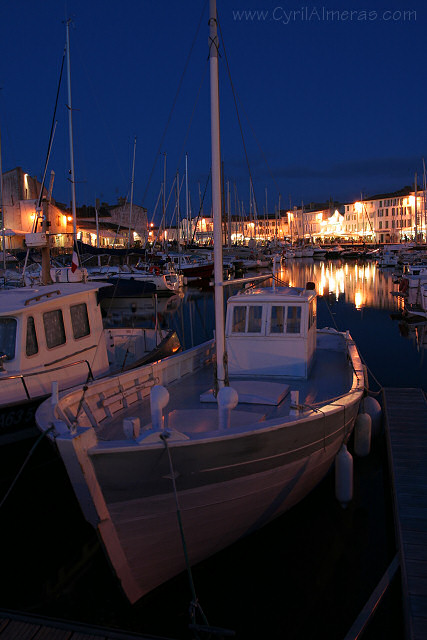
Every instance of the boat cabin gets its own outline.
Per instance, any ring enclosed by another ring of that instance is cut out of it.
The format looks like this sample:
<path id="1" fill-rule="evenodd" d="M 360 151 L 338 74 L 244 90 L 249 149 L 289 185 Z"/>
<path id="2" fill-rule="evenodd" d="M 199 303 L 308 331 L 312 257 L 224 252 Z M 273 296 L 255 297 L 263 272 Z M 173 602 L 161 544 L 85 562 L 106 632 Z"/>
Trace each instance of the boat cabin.
<path id="1" fill-rule="evenodd" d="M 316 293 L 310 282 L 307 289 L 278 287 L 262 289 L 248 289 L 229 298 L 227 304 L 226 333 L 226 348 L 228 356 L 228 373 L 230 377 L 259 376 L 276 376 L 306 379 L 313 362 L 316 346 Z"/>
<path id="2" fill-rule="evenodd" d="M 93 375 L 108 371 L 108 361 L 105 349 L 97 349 L 103 333 L 102 316 L 98 300 L 99 284 L 77 284 L 57 284 L 36 288 L 21 287 L 2 292 L 0 320 L 0 367 L 2 376 L 27 374 L 41 369 L 45 371 L 51 368 L 59 369 L 77 360 L 82 361 L 82 367 L 88 370 L 89 362 Z M 71 379 L 74 374 L 75 367 L 68 370 Z"/>

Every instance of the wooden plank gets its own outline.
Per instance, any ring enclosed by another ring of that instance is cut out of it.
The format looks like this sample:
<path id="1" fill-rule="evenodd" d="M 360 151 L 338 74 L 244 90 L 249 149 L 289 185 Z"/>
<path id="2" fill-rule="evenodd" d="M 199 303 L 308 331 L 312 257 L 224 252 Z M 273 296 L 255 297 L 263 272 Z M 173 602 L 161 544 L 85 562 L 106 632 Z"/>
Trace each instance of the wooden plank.
<path id="1" fill-rule="evenodd" d="M 34 640 L 69 640 L 74 639 L 72 631 L 45 626 L 42 626 L 39 630 L 34 637 Z"/>
<path id="2" fill-rule="evenodd" d="M 154 640 L 153 636 L 138 635 L 138 633 L 109 629 L 66 621 L 46 619 L 10 611 L 0 611 L 0 640 L 139 640 Z"/>
<path id="3" fill-rule="evenodd" d="M 23 621 L 17 620 L 10 620 L 8 624 L 2 629 L 0 636 L 1 640 L 32 640 L 40 627 L 39 625 L 31 624 Z"/>
<path id="4" fill-rule="evenodd" d="M 427 636 L 427 450 L 427 402 L 423 389 L 384 389 L 383 394 L 388 453 L 392 479 L 396 532 L 399 545 L 402 567 L 402 582 L 406 635 L 411 640 L 424 640 Z"/>

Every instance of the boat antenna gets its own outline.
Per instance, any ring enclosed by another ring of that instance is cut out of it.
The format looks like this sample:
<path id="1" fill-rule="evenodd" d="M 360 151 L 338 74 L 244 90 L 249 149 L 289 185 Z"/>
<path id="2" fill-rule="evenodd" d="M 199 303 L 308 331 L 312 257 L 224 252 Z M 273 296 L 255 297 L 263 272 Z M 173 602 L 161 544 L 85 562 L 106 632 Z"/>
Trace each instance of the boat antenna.
<path id="1" fill-rule="evenodd" d="M 212 186 L 212 201 L 214 236 L 214 279 L 215 313 L 216 363 L 217 384 L 219 389 L 225 386 L 225 365 L 224 361 L 225 351 L 223 279 L 222 244 L 222 219 L 220 145 L 219 104 L 218 59 L 218 51 L 219 43 L 217 29 L 217 21 L 216 0 L 210 0 L 209 27 L 209 53 L 210 75 L 211 107 L 211 164 Z"/>

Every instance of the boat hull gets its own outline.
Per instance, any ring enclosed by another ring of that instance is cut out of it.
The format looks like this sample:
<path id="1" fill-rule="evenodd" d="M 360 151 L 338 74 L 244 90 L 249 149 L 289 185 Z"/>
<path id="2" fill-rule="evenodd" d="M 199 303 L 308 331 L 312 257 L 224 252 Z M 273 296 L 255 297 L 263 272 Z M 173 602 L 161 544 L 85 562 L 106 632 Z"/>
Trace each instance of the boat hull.
<path id="1" fill-rule="evenodd" d="M 302 460 L 273 470 L 203 487 L 203 491 L 196 489 L 179 492 L 180 510 L 190 564 L 194 565 L 259 528 L 284 512 L 300 501 L 317 485 L 327 472 L 339 447 L 339 443 L 324 453 L 313 454 L 310 460 Z M 113 524 L 116 529 L 122 545 L 126 550 L 126 558 L 133 571 L 142 596 L 172 577 L 185 570 L 182 542 L 179 533 L 174 494 L 169 493 L 153 501 L 147 498 L 125 503 L 108 504 Z M 142 545 L 135 545 L 136 538 L 144 541 Z M 132 522 L 131 530 L 128 522 Z"/>
<path id="2" fill-rule="evenodd" d="M 169 438 L 162 440 L 163 431 L 148 430 L 140 440 L 98 440 L 96 431 L 89 426 L 95 415 L 80 416 L 80 427 L 72 434 L 65 425 L 64 434 L 56 436 L 56 442 L 85 517 L 97 529 L 124 591 L 132 603 L 186 568 L 178 523 L 175 496 L 171 477 L 175 479 L 189 561 L 195 564 L 263 526 L 301 501 L 325 477 L 342 445 L 350 438 L 363 390 L 363 369 L 354 343 L 348 348 L 354 377 L 349 391 L 336 402 L 323 402 L 320 410 L 309 410 L 297 415 L 250 423 L 243 428 L 203 433 L 198 429 L 191 435 L 186 411 L 177 414 L 176 420 L 169 418 Z M 195 363 L 212 357 L 213 342 L 198 347 L 141 370 L 136 377 L 121 377 L 121 384 L 127 396 L 114 396 L 108 402 L 109 411 L 121 412 L 127 403 L 123 415 L 142 415 L 137 398 L 132 409 L 132 397 L 141 392 L 144 384 L 165 384 L 200 366 Z M 92 386 L 93 395 L 86 398 L 85 405 L 99 408 L 98 398 L 103 398 L 107 390 L 100 382 Z M 51 409 L 47 406 L 36 417 L 39 425 L 48 424 Z M 80 404 L 77 394 L 64 403 L 67 413 Z"/>

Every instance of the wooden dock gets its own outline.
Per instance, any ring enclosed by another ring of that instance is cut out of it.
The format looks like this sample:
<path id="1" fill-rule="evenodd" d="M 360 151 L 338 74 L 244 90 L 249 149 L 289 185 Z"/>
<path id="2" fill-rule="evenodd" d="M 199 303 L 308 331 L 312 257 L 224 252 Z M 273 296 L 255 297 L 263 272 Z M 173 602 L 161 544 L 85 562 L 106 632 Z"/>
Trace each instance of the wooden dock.
<path id="1" fill-rule="evenodd" d="M 427 403 L 425 393 L 420 388 L 385 388 L 383 392 L 385 425 L 389 459 L 393 484 L 395 523 L 400 556 L 405 624 L 405 635 L 408 640 L 425 640 L 427 636 Z"/>
<path id="2" fill-rule="evenodd" d="M 0 640 L 155 640 L 172 640 L 155 636 L 140 635 L 135 633 L 112 630 L 104 628 L 57 620 L 46 619 L 34 616 L 28 616 L 16 612 L 0 611 Z"/>

